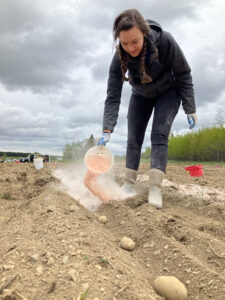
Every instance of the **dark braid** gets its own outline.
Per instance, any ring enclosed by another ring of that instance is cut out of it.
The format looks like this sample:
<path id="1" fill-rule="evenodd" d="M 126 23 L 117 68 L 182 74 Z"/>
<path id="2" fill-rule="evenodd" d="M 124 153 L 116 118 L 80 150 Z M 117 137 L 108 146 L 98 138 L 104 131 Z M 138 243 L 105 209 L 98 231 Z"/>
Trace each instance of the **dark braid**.
<path id="1" fill-rule="evenodd" d="M 130 79 L 131 78 L 126 77 L 126 73 L 128 69 L 128 64 L 126 59 L 123 54 L 123 52 L 121 48 L 121 47 L 120 43 L 118 46 L 117 44 L 116 50 L 117 48 L 117 52 L 119 56 L 121 63 L 121 64 L 122 80 L 125 81 L 129 81 Z"/>
<path id="2" fill-rule="evenodd" d="M 146 38 L 145 36 L 144 41 L 143 48 L 140 60 L 140 73 L 142 76 L 141 83 L 143 84 L 147 83 L 152 82 L 152 80 L 151 76 L 147 74 L 146 69 L 145 63 L 145 59 L 147 48 L 147 43 Z"/>

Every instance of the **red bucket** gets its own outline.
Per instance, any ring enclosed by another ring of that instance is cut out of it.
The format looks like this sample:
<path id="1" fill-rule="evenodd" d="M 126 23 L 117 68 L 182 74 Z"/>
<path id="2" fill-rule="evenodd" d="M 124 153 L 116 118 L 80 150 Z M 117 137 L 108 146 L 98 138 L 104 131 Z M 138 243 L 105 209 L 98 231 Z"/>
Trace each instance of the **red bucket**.
<path id="1" fill-rule="evenodd" d="M 198 177 L 203 176 L 202 165 L 195 165 L 193 166 L 185 167 L 185 170 L 189 171 L 190 175 L 194 177 Z"/>

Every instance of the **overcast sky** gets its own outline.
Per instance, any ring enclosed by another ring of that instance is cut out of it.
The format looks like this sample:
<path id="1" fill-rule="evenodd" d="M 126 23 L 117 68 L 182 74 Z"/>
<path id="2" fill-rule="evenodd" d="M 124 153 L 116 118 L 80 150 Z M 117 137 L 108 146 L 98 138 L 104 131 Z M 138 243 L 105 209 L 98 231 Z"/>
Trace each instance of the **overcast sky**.
<path id="1" fill-rule="evenodd" d="M 106 93 L 109 66 L 113 55 L 112 27 L 114 19 L 123 9 L 136 8 L 147 18 L 158 21 L 165 30 L 171 32 L 183 50 L 192 70 L 199 123 L 195 130 L 215 124 L 217 112 L 225 108 L 225 0 L 209 1 L 152 0 L 126 1 L 116 0 L 112 1 L 102 0 L 41 0 L 37 1 L 23 0 L 0 0 L 0 150 L 14 150 L 26 152 L 37 152 L 61 155 L 65 144 L 87 138 L 92 134 L 96 137 L 101 136 L 103 110 Z M 126 117 L 131 88 L 129 84 L 125 82 L 123 90 L 118 122 L 108 147 L 116 154 L 125 154 L 127 129 Z M 186 116 L 181 106 L 172 128 L 174 133 L 184 133 L 188 131 Z M 150 146 L 150 139 L 151 121 L 146 132 L 144 147 Z"/>

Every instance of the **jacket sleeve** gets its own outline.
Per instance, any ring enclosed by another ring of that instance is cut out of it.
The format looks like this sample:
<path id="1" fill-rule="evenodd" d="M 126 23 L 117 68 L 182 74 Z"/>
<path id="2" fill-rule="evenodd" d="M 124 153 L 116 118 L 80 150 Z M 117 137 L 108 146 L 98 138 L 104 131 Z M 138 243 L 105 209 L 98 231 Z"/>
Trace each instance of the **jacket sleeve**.
<path id="1" fill-rule="evenodd" d="M 121 100 L 121 95 L 123 83 L 122 79 L 122 75 L 120 61 L 120 60 L 116 51 L 115 53 L 110 66 L 109 73 L 107 92 L 107 97 L 105 101 L 104 113 L 103 120 L 103 130 L 107 129 L 113 131 L 118 119 L 119 108 Z"/>
<path id="2" fill-rule="evenodd" d="M 167 48 L 168 46 L 167 58 L 166 60 L 174 75 L 178 89 L 178 91 L 182 101 L 182 105 L 185 112 L 187 114 L 195 113 L 196 111 L 194 91 L 191 73 L 191 69 L 181 49 L 173 37 L 170 33 L 164 31 L 163 33 L 165 38 L 167 39 Z"/>

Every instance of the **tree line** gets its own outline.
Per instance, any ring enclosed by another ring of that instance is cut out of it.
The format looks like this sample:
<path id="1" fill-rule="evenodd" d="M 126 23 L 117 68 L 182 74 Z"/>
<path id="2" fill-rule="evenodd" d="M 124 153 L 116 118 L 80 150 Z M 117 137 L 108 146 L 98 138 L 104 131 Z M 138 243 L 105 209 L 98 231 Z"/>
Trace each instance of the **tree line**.
<path id="1" fill-rule="evenodd" d="M 197 132 L 191 132 L 184 135 L 175 135 L 171 134 L 169 138 L 168 153 L 168 157 L 170 160 L 193 161 L 225 161 L 225 128 L 222 124 L 219 127 L 215 126 L 207 128 L 202 129 Z M 70 160 L 80 159 L 83 158 L 87 150 L 95 145 L 95 140 L 92 134 L 88 139 L 81 141 L 74 142 L 70 144 L 66 144 L 63 151 L 63 159 Z M 151 147 L 146 147 L 144 152 L 142 152 L 141 159 L 149 159 L 151 155 Z"/>
<path id="2" fill-rule="evenodd" d="M 225 129 L 222 125 L 219 127 L 204 128 L 194 133 L 189 133 L 185 135 L 172 137 L 169 140 L 169 146 L 168 155 L 169 159 L 181 160 L 198 161 L 225 161 Z"/>
<path id="3" fill-rule="evenodd" d="M 86 151 L 95 145 L 95 140 L 93 135 L 91 133 L 91 136 L 89 138 L 82 141 L 78 141 L 66 144 L 63 150 L 63 159 L 66 160 L 73 160 L 82 159 L 84 156 L 86 152 Z"/>
<path id="4" fill-rule="evenodd" d="M 14 152 L 0 151 L 0 156 L 11 157 L 26 157 L 31 153 L 18 152 Z"/>
<path id="5" fill-rule="evenodd" d="M 225 161 L 225 128 L 222 124 L 219 127 L 215 126 L 207 128 L 202 129 L 197 132 L 192 132 L 184 135 L 180 135 L 174 136 L 172 133 L 169 138 L 168 153 L 168 157 L 170 160 L 193 161 Z M 141 159 L 149 159 L 151 154 L 151 148 L 148 146 L 142 154 Z"/>

